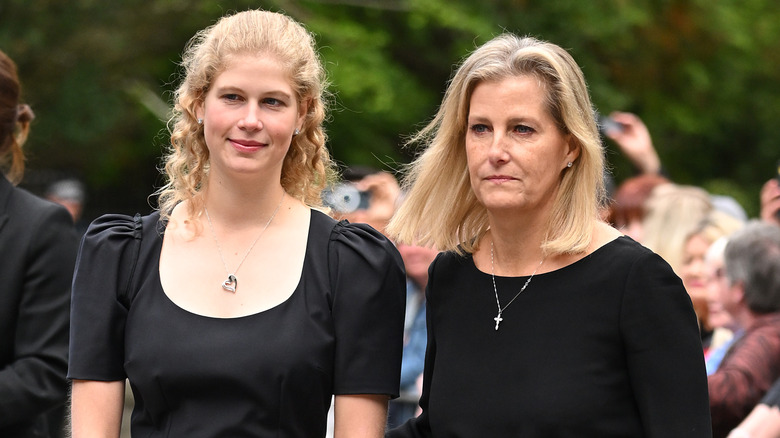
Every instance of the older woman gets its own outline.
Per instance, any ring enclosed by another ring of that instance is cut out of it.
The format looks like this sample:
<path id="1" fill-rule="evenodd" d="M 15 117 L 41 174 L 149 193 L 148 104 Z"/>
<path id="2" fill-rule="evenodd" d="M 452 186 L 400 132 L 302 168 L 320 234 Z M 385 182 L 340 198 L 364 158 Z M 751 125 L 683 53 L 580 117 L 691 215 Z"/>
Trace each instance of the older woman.
<path id="1" fill-rule="evenodd" d="M 412 163 L 406 184 L 410 194 L 389 226 L 389 232 L 402 241 L 431 245 L 443 250 L 432 264 L 427 291 L 428 339 L 421 416 L 390 432 L 389 437 L 553 436 L 558 437 L 708 437 L 710 432 L 706 376 L 696 320 L 688 294 L 668 264 L 658 256 L 599 220 L 597 214 L 603 190 L 603 154 L 584 78 L 574 59 L 559 46 L 506 33 L 481 46 L 466 59 L 453 77 L 437 115 L 414 139 L 427 142 L 427 149 Z"/>

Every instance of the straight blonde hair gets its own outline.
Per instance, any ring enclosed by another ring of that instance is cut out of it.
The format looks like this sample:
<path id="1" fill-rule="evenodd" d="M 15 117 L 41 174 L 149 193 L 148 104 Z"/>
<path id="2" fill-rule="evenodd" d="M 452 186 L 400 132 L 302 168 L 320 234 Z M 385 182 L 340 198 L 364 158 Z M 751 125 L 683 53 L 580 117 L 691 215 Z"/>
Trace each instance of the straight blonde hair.
<path id="1" fill-rule="evenodd" d="M 600 204 L 605 201 L 603 147 L 598 133 L 595 115 L 582 71 L 568 52 L 556 45 L 529 37 L 522 38 L 508 33 L 494 38 L 471 53 L 457 70 L 449 84 L 442 103 L 433 120 L 407 143 L 428 146 L 407 168 L 403 184 L 407 196 L 389 225 L 388 233 L 398 241 L 436 247 L 444 251 L 473 252 L 480 236 L 488 230 L 487 210 L 478 202 L 471 188 L 465 149 L 465 137 L 471 94 L 480 82 L 523 76 L 533 76 L 547 92 L 547 109 L 562 133 L 571 135 L 572 140 L 580 149 L 580 155 L 571 168 L 563 172 L 542 249 L 546 254 L 583 253 L 590 243 Z"/>

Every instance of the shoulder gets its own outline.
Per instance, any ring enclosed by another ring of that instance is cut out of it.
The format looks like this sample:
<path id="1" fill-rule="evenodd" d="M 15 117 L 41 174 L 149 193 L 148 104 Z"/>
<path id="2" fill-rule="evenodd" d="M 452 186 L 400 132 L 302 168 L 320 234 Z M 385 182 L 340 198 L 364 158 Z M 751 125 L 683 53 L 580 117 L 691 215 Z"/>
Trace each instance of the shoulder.
<path id="1" fill-rule="evenodd" d="M 454 251 L 446 251 L 439 253 L 431 264 L 431 270 L 435 269 L 438 272 L 448 272 L 452 270 L 460 270 L 464 265 L 473 264 L 472 254 L 459 254 Z"/>
<path id="2" fill-rule="evenodd" d="M 149 215 L 143 216 L 139 214 L 132 216 L 121 214 L 106 214 L 94 220 L 89 226 L 83 238 L 81 250 L 82 258 L 87 253 L 114 254 L 123 252 L 137 241 L 142 240 L 143 234 L 162 233 L 162 225 L 159 219 L 159 212 L 155 212 Z"/>
<path id="3" fill-rule="evenodd" d="M 355 250 L 388 252 L 394 254 L 399 254 L 394 244 L 384 235 L 369 225 L 361 223 L 350 223 L 345 220 L 334 223 L 330 236 L 330 241 L 335 243 L 339 246 L 348 247 Z"/>
<path id="4" fill-rule="evenodd" d="M 145 226 L 153 226 L 159 222 L 159 211 L 146 216 L 142 216 L 139 214 L 132 216 L 121 214 L 106 214 L 95 219 L 89 226 L 86 233 L 85 238 L 89 240 L 112 240 L 133 239 L 140 238 Z"/>
<path id="5" fill-rule="evenodd" d="M 776 343 L 780 344 L 780 312 L 772 313 L 759 316 L 745 333 L 744 338 L 754 337 L 757 338 L 769 338 L 774 339 Z"/>
<path id="6" fill-rule="evenodd" d="M 8 214 L 12 217 L 26 224 L 34 223 L 53 218 L 59 220 L 72 223 L 70 216 L 65 208 L 55 203 L 39 197 L 19 187 L 13 187 L 10 192 L 6 209 Z"/>

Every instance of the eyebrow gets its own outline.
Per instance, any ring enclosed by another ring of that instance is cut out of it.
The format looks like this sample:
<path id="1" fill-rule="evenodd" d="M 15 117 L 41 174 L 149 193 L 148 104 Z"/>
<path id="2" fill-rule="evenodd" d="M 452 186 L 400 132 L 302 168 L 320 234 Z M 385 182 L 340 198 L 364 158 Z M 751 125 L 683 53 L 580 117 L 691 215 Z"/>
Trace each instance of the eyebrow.
<path id="1" fill-rule="evenodd" d="M 278 98 L 283 98 L 291 100 L 294 99 L 292 95 L 284 91 L 280 90 L 272 90 L 268 91 L 265 91 L 260 94 L 263 96 L 268 96 Z M 234 92 L 241 93 L 247 93 L 244 89 L 240 87 L 231 85 L 216 88 L 215 91 L 217 94 L 221 94 Z"/>

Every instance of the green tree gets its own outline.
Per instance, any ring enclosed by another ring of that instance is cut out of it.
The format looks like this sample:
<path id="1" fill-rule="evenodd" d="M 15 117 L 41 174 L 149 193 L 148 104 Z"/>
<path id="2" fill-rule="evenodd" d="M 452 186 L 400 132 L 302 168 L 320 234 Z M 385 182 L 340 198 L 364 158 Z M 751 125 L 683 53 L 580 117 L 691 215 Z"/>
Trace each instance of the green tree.
<path id="1" fill-rule="evenodd" d="M 165 120 L 180 54 L 188 38 L 229 11 L 258 7 L 285 12 L 306 24 L 315 35 L 332 84 L 331 118 L 328 122 L 329 146 L 339 162 L 395 169 L 412 157 L 415 150 L 401 148 L 406 138 L 434 115 L 454 65 L 476 46 L 504 31 L 550 40 L 570 50 L 584 70 L 598 111 L 629 110 L 638 114 L 647 122 L 668 174 L 676 181 L 704 186 L 715 192 L 735 195 L 752 214 L 756 214 L 758 186 L 772 176 L 778 155 L 773 126 L 780 110 L 780 8 L 771 0 L 749 0 L 737 3 L 721 0 L 562 0 L 550 3 L 519 0 L 296 0 L 240 1 L 172 0 L 100 2 L 93 0 L 6 0 L 0 4 L 0 47 L 19 63 L 27 100 L 38 114 L 28 145 L 30 173 L 23 183 L 36 190 L 54 174 L 73 173 L 88 182 L 92 215 L 108 211 L 131 212 L 148 210 L 147 197 L 161 181 L 156 168 L 166 139 Z M 618 181 L 632 173 L 629 165 L 612 144 L 607 143 L 607 153 Z"/>

